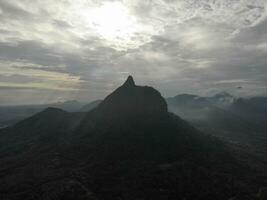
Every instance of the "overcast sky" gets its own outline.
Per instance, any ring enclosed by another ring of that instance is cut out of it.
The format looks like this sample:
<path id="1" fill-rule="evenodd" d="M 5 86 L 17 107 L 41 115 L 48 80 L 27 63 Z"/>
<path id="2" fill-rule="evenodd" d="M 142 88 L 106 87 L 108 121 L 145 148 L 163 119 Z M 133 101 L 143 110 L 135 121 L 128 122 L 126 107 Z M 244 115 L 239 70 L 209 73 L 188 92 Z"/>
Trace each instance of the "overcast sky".
<path id="1" fill-rule="evenodd" d="M 191 93 L 203 95 L 212 95 L 221 91 L 227 91 L 233 94 L 242 96 L 261 95 L 267 94 L 267 0 L 126 0 L 122 1 L 74 0 L 0 0 L 0 104 L 23 104 L 70 100 L 75 99 L 83 101 L 89 101 L 103 98 L 122 83 L 129 74 L 133 75 L 138 85 L 151 85 L 160 91 L 166 97 L 176 95 L 180 93 Z"/>

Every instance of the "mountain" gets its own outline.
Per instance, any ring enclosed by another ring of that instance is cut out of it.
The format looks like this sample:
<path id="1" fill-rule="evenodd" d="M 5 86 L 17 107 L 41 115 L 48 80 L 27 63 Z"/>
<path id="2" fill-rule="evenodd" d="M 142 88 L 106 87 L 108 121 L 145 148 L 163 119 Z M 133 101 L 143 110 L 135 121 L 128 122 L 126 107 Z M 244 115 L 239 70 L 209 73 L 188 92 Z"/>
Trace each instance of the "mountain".
<path id="1" fill-rule="evenodd" d="M 195 148 L 201 148 L 205 152 L 205 156 L 208 156 L 209 149 L 216 143 L 205 146 L 201 143 L 209 142 L 210 138 L 200 134 L 199 132 L 179 117 L 167 112 L 167 105 L 164 99 L 159 92 L 152 88 L 147 86 L 136 86 L 131 75 L 124 84 L 104 99 L 96 109 L 89 113 L 80 126 L 79 133 L 91 138 L 89 142 L 86 146 L 92 145 L 92 149 L 102 149 L 101 152 L 107 158 L 117 157 L 120 159 L 125 159 L 131 157 L 136 157 L 148 159 L 175 159 L 185 153 L 191 154 L 190 158 L 201 156 L 200 151 L 191 151 Z M 104 149 L 112 149 L 112 151 L 104 151 Z M 195 145 L 187 146 L 190 142 Z M 102 147 L 97 147 L 98 143 Z M 216 162 L 217 158 L 212 161 Z M 96 155 L 99 156 L 100 152 Z"/>
<path id="2" fill-rule="evenodd" d="M 58 108 L 67 111 L 72 112 L 76 112 L 80 110 L 85 104 L 85 103 L 80 102 L 73 100 L 74 101 L 69 101 L 53 103 L 49 104 L 29 105 L 8 106 L 0 106 L 0 128 L 5 127 L 16 124 L 18 122 L 40 112 L 45 109 L 49 107 Z"/>
<path id="3" fill-rule="evenodd" d="M 0 149 L 0 156 L 4 152 L 9 154 L 12 153 L 18 153 L 27 152 L 31 150 L 42 151 L 46 149 L 51 145 L 57 145 L 60 143 L 64 143 L 65 139 L 65 134 L 74 130 L 79 125 L 85 114 L 86 113 L 69 113 L 60 109 L 56 108 L 48 108 L 31 117 L 27 118 L 12 126 L 4 129 L 3 128 L 1 132 Z M 48 149 L 49 151 L 52 149 Z"/>
<path id="4" fill-rule="evenodd" d="M 245 163 L 231 147 L 217 139 L 201 132 L 179 117 L 168 112 L 167 103 L 158 91 L 151 87 L 145 86 L 137 86 L 130 75 L 125 83 L 109 95 L 94 109 L 86 113 L 70 113 L 54 108 L 47 109 L 11 127 L 0 130 L 0 198 L 12 200 L 21 199 L 62 199 L 66 200 L 95 199 L 105 200 L 120 199 L 134 200 L 141 199 L 214 199 L 222 200 L 232 198 L 239 199 L 255 199 L 259 188 L 264 186 L 266 178 L 261 171 L 261 179 L 251 179 L 259 174 Z"/>
<path id="5" fill-rule="evenodd" d="M 267 116 L 267 110 L 263 107 L 264 103 L 264 98 L 252 98 L 250 99 L 236 98 L 229 94 L 225 92 L 221 92 L 211 97 L 202 97 L 195 95 L 183 94 L 172 97 L 166 99 L 170 111 L 184 118 L 192 123 L 196 125 L 204 126 L 208 126 L 213 129 L 215 128 L 227 131 L 234 131 L 241 132 L 250 133 L 254 131 L 264 131 L 263 126 L 258 123 L 265 120 Z"/>
<path id="6" fill-rule="evenodd" d="M 181 94 L 177 95 L 174 97 L 170 97 L 166 99 L 166 100 L 171 111 L 175 111 L 177 109 L 182 109 L 186 110 L 193 109 L 205 109 L 209 107 L 217 107 L 222 108 L 230 106 L 234 101 L 235 97 L 226 92 L 222 92 L 210 97 L 203 97 L 191 94 Z"/>
<path id="7" fill-rule="evenodd" d="M 210 97 L 201 97 L 194 95 L 182 94 L 171 98 L 167 98 L 167 100 L 169 111 L 181 116 L 192 124 L 198 129 L 204 132 L 219 138 L 252 155 L 256 156 L 258 160 L 265 162 L 267 161 L 266 153 L 267 155 L 267 137 L 266 132 L 267 128 L 266 124 L 267 114 L 265 105 L 266 99 L 265 97 L 242 98 L 237 98 L 227 93 L 223 92 Z"/>
<path id="8" fill-rule="evenodd" d="M 136 86 L 132 77 L 130 75 L 125 83 L 120 87 L 112 93 L 105 98 L 103 102 L 102 101 L 98 108 L 98 112 L 104 117 L 113 119 L 116 118 L 121 118 L 123 119 L 131 117 L 135 118 L 137 116 L 145 116 L 143 115 L 152 116 L 156 116 L 165 115 L 167 112 L 167 105 L 160 93 L 151 87 L 145 86 Z"/>

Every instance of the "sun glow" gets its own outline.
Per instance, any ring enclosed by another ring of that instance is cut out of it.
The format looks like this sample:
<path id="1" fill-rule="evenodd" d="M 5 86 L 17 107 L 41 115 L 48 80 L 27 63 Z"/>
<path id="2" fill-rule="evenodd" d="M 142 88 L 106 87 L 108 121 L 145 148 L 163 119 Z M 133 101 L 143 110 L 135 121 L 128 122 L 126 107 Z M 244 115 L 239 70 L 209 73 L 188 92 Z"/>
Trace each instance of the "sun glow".
<path id="1" fill-rule="evenodd" d="M 101 6 L 94 9 L 89 12 L 91 13 L 86 13 L 86 20 L 98 34 L 108 41 L 114 41 L 118 42 L 119 41 L 130 42 L 130 40 L 138 30 L 138 25 L 137 27 L 136 19 L 130 14 L 128 9 L 122 3 L 116 2 L 108 2 L 110 3 L 105 3 Z"/>

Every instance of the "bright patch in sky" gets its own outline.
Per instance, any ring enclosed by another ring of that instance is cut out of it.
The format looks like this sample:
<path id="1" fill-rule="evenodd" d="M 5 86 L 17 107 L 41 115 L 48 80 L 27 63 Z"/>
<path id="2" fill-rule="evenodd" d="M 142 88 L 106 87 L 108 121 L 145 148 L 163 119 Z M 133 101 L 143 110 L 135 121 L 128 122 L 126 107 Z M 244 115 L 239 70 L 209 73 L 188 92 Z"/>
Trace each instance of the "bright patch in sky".
<path id="1" fill-rule="evenodd" d="M 101 35 L 107 39 L 111 39 L 122 38 L 126 39 L 129 37 L 136 31 L 134 25 L 135 27 L 134 17 L 130 16 L 126 7 L 119 3 L 106 3 L 100 7 L 95 9 L 89 17 L 88 20 L 91 20 L 96 29 L 99 33 Z"/>
<path id="2" fill-rule="evenodd" d="M 106 2 L 99 6 L 89 10 L 83 8 L 79 11 L 84 18 L 85 26 L 89 26 L 91 28 L 111 46 L 117 49 L 124 49 L 128 47 L 134 47 L 139 44 L 136 44 L 132 39 L 136 33 L 140 31 L 140 27 L 137 23 L 136 18 L 132 15 L 130 13 L 127 7 L 122 4 L 123 3 L 117 2 Z"/>

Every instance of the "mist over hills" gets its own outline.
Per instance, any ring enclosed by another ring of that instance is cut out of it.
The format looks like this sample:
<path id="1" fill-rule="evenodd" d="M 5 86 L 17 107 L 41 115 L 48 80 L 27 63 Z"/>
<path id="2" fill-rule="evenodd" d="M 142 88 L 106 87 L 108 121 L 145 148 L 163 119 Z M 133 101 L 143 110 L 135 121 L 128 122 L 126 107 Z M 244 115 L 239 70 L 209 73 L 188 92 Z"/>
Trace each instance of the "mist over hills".
<path id="1" fill-rule="evenodd" d="M 250 119 L 255 122 L 259 119 L 264 122 L 264 116 L 266 112 L 267 97 L 263 97 L 239 98 L 235 97 L 230 94 L 226 92 L 222 92 L 210 97 L 204 97 L 192 94 L 179 94 L 173 97 L 166 98 L 166 103 L 167 101 L 169 111 L 179 115 L 186 119 L 190 119 L 198 118 L 202 119 L 207 117 L 207 112 L 215 108 L 220 108 L 222 112 L 230 111 L 230 109 L 232 113 L 238 112 L 238 115 L 248 116 L 255 113 L 251 116 L 256 118 Z M 59 108 L 60 109 L 71 112 L 87 112 L 93 109 L 99 105 L 103 100 L 96 100 L 89 103 L 81 102 L 74 100 L 70 101 L 60 102 L 55 103 L 35 105 L 2 106 L 0 106 L 0 128 L 12 125 L 45 109 L 49 107 Z M 241 106 L 242 102 L 249 106 L 246 108 L 242 112 L 237 110 L 242 108 L 236 108 Z M 251 110 L 248 110 L 250 106 Z"/>
<path id="2" fill-rule="evenodd" d="M 267 128 L 266 124 L 267 114 L 266 106 L 267 98 L 265 97 L 240 98 L 236 98 L 226 93 L 222 93 L 213 97 L 201 97 L 194 95 L 178 95 L 175 97 L 167 99 L 169 110 L 180 116 L 188 121 L 200 130 L 211 135 L 218 137 L 222 140 L 230 143 L 239 148 L 248 152 L 256 157 L 256 159 L 266 162 L 267 144 Z"/>
<path id="3" fill-rule="evenodd" d="M 193 123 L 206 124 L 210 123 L 210 127 L 223 129 L 227 131 L 236 131 L 251 132 L 252 130 L 257 131 L 266 131 L 266 126 L 267 112 L 265 102 L 267 102 L 267 98 L 265 97 L 242 98 L 238 98 L 234 97 L 227 93 L 221 93 L 211 97 L 201 97 L 194 95 L 182 94 L 171 98 L 167 98 L 168 107 L 170 111 L 176 114 Z"/>
<path id="4" fill-rule="evenodd" d="M 265 97 L 237 98 L 226 92 L 221 92 L 213 96 L 207 97 L 190 94 L 180 94 L 173 97 L 166 98 L 169 112 L 171 112 L 181 117 L 191 123 L 198 129 L 209 134 L 232 143 L 236 143 L 245 147 L 249 146 L 254 152 L 255 150 L 265 157 L 266 147 L 267 113 L 266 107 L 267 103 L 267 98 Z M 31 116 L 49 107 L 54 107 L 73 112 L 89 112 L 98 106 L 103 100 L 97 100 L 90 103 L 85 103 L 74 101 L 61 102 L 52 104 L 36 105 L 18 106 L 0 107 L 0 125 L 2 128 L 15 124 L 21 120 Z M 145 107 L 152 102 L 150 99 Z"/>
<path id="5" fill-rule="evenodd" d="M 98 105 L 88 112 L 67 112 L 57 108 L 48 108 L 12 126 L 0 130 L 0 194 L 2 199 L 76 199 L 173 199 L 253 199 L 264 198 L 265 174 L 264 162 L 255 161 L 255 156 L 227 142 L 223 142 L 216 138 L 200 131 L 176 115 L 168 112 L 167 103 L 177 106 L 177 111 L 181 103 L 183 108 L 190 107 L 199 109 L 196 104 L 209 106 L 210 101 L 191 95 L 181 95 L 166 101 L 157 90 L 147 86 L 137 86 L 130 75 L 123 85 L 106 97 L 102 102 L 93 103 Z M 217 100 L 213 99 L 210 104 L 217 105 Z M 249 165 L 252 160 L 255 165 Z"/>

